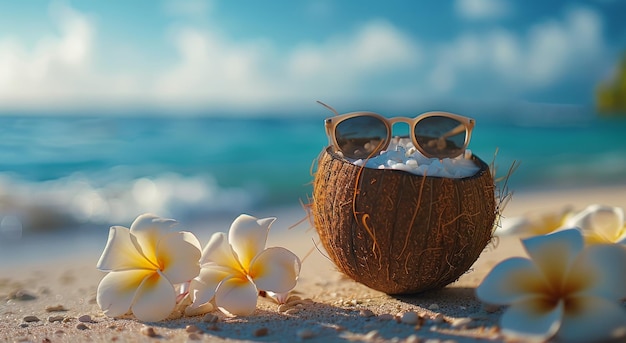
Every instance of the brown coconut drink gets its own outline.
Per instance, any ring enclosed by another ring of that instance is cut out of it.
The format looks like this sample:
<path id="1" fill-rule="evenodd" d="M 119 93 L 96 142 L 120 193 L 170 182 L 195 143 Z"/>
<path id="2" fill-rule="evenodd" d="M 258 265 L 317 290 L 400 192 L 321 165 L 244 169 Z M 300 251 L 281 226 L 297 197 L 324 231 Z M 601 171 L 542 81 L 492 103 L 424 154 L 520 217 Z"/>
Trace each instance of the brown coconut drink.
<path id="1" fill-rule="evenodd" d="M 402 118 L 387 119 L 368 112 L 354 112 L 329 118 L 325 122 L 331 145 L 321 151 L 315 175 L 312 208 L 314 223 L 323 246 L 340 271 L 371 288 L 390 294 L 406 294 L 441 288 L 456 280 L 472 266 L 491 239 L 497 212 L 494 180 L 486 163 L 466 150 L 474 120 L 442 112 L 431 112 L 414 119 Z M 395 156 L 414 154 L 426 155 L 413 162 L 372 166 L 372 160 L 388 158 L 384 155 L 391 142 L 391 127 L 394 121 L 408 121 L 412 131 L 410 139 L 400 141 L 407 146 L 416 145 L 408 149 L 395 147 Z M 454 160 L 475 166 L 469 175 L 456 174 Z M 442 166 L 448 168 L 447 173 L 431 172 Z M 422 167 L 429 162 L 436 164 L 434 168 Z M 421 168 L 421 176 L 411 170 Z"/>

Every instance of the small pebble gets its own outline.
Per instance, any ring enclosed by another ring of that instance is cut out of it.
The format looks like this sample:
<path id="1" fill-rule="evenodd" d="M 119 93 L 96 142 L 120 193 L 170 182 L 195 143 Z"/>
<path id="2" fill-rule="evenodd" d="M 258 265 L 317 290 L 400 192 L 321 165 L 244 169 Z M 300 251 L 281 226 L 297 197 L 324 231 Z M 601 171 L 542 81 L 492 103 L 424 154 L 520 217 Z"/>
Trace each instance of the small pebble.
<path id="1" fill-rule="evenodd" d="M 41 342 L 44 343 L 51 343 L 51 340 L 49 338 L 45 337 L 44 337 Z"/>
<path id="2" fill-rule="evenodd" d="M 78 321 L 82 323 L 91 323 L 92 321 L 92 319 L 90 315 L 80 315 L 82 316 L 78 317 Z"/>
<path id="3" fill-rule="evenodd" d="M 419 320 L 419 316 L 416 312 L 412 311 L 409 311 L 402 314 L 401 318 L 401 322 L 406 324 L 415 325 L 417 324 Z"/>
<path id="4" fill-rule="evenodd" d="M 430 310 L 438 310 L 440 308 L 438 304 L 434 303 L 432 304 L 427 308 Z"/>
<path id="5" fill-rule="evenodd" d="M 58 330 L 53 333 L 56 335 L 62 335 L 66 332 L 62 330 Z"/>
<path id="6" fill-rule="evenodd" d="M 312 330 L 308 329 L 302 329 L 297 331 L 297 336 L 301 339 L 310 339 L 314 337 L 315 337 L 315 333 Z"/>
<path id="7" fill-rule="evenodd" d="M 269 331 L 268 330 L 266 327 L 261 327 L 254 331 L 253 335 L 256 337 L 260 337 L 267 336 Z"/>
<path id="8" fill-rule="evenodd" d="M 377 318 L 380 320 L 385 321 L 389 320 L 393 320 L 396 318 L 392 315 L 387 313 L 383 314 L 379 314 Z"/>
<path id="9" fill-rule="evenodd" d="M 20 301 L 28 301 L 32 300 L 37 299 L 37 297 L 23 290 L 18 290 L 9 294 L 8 299 L 12 299 Z"/>
<path id="10" fill-rule="evenodd" d="M 148 326 L 144 325 L 141 329 L 140 332 L 144 335 L 148 336 L 149 337 L 156 337 L 157 335 L 153 327 Z"/>
<path id="11" fill-rule="evenodd" d="M 66 318 L 63 316 L 49 316 L 48 318 L 48 322 L 61 322 Z"/>
<path id="12" fill-rule="evenodd" d="M 359 311 L 359 315 L 362 317 L 368 318 L 373 316 L 375 315 L 372 310 L 367 309 L 363 309 Z"/>
<path id="13" fill-rule="evenodd" d="M 453 328 L 461 328 L 466 326 L 472 322 L 472 319 L 470 318 L 464 317 L 466 318 L 457 318 L 452 321 L 451 326 Z"/>
<path id="14" fill-rule="evenodd" d="M 55 306 L 49 306 L 45 308 L 45 311 L 48 312 L 60 312 L 67 311 L 67 309 L 62 305 L 57 305 Z"/>
<path id="15" fill-rule="evenodd" d="M 28 323 L 33 322 L 37 322 L 41 320 L 38 317 L 31 315 L 28 316 L 25 316 L 23 319 L 23 321 Z"/>
<path id="16" fill-rule="evenodd" d="M 193 325 L 187 325 L 185 329 L 187 333 L 193 333 L 201 331 L 201 329 L 195 325 L 191 324 Z"/>
<path id="17" fill-rule="evenodd" d="M 21 323 L 20 326 L 21 328 L 25 328 L 29 326 L 29 324 L 27 323 Z"/>
<path id="18" fill-rule="evenodd" d="M 219 321 L 219 317 L 213 314 L 209 313 L 206 313 L 202 319 L 203 322 L 210 323 L 215 323 Z"/>
<path id="19" fill-rule="evenodd" d="M 80 330 L 85 330 L 90 328 L 86 325 L 87 324 L 82 323 L 80 323 L 76 325 L 76 328 Z"/>

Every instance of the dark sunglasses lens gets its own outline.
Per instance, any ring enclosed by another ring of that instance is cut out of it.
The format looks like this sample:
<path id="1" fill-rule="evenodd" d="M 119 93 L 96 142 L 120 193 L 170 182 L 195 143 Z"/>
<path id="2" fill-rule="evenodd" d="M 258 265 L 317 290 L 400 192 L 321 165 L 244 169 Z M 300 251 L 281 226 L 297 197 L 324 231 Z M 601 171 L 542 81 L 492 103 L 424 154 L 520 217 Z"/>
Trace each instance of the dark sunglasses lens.
<path id="1" fill-rule="evenodd" d="M 375 154 L 383 148 L 387 135 L 387 128 L 384 122 L 375 117 L 369 116 L 360 116 L 347 119 L 341 122 L 336 126 L 335 133 L 336 140 L 344 156 L 352 158 L 368 158 Z"/>
<path id="2" fill-rule="evenodd" d="M 459 156 L 462 153 L 466 138 L 466 129 L 463 123 L 455 119 L 441 116 L 432 116 L 419 121 L 414 128 L 414 132 L 417 142 L 424 151 L 434 157 L 442 158 Z"/>

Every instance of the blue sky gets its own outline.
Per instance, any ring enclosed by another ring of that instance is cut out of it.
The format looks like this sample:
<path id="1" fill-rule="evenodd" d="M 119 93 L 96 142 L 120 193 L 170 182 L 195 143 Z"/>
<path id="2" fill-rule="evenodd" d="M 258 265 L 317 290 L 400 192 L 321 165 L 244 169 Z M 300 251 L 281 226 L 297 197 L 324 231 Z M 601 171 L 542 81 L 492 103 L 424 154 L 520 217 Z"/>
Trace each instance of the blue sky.
<path id="1" fill-rule="evenodd" d="M 618 60 L 626 50 L 626 22 L 619 17 L 626 12 L 626 3 L 618 0 L 558 1 L 459 0 L 451 1 L 359 1 L 355 0 L 251 1 L 200 0 L 178 1 L 52 1 L 34 0 L 18 1 L 0 0 L 0 112 L 85 111 L 130 112 L 134 111 L 262 113 L 315 106 L 314 101 L 320 99 L 346 110 L 384 104 L 392 108 L 414 108 L 427 104 L 452 102 L 479 103 L 523 102 L 592 105 L 595 84 L 610 77 Z"/>

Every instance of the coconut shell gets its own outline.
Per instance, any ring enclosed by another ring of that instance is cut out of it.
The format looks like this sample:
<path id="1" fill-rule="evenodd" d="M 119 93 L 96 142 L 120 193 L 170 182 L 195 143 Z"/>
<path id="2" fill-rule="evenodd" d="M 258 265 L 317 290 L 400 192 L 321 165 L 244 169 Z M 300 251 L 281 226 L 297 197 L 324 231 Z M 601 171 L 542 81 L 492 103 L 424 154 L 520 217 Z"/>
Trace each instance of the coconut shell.
<path id="1" fill-rule="evenodd" d="M 371 288 L 390 294 L 406 294 L 441 288 L 456 280 L 471 267 L 492 238 L 497 211 L 495 197 L 495 184 L 488 165 L 476 156 L 472 157 L 480 169 L 474 176 L 458 179 L 415 175 L 404 171 L 367 168 L 354 165 L 327 148 L 320 155 L 314 181 L 313 197 L 311 207 L 315 226 L 324 248 L 339 270 L 351 278 Z"/>

